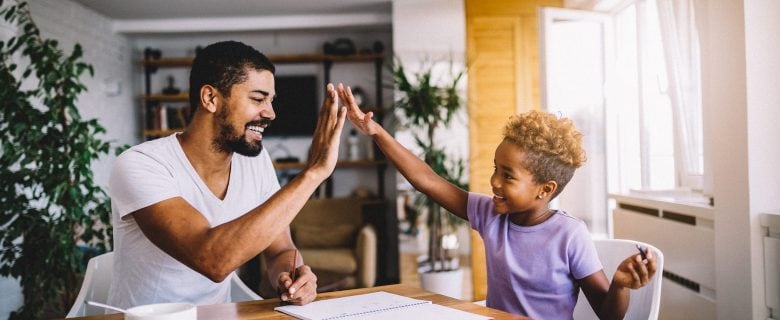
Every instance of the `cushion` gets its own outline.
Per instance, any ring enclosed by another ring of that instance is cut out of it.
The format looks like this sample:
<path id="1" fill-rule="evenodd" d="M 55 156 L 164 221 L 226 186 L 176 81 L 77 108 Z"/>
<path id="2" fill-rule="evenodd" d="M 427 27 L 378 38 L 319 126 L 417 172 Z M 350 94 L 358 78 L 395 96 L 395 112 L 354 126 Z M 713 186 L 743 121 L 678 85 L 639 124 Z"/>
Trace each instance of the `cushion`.
<path id="1" fill-rule="evenodd" d="M 301 249 L 300 251 L 305 263 L 314 269 L 330 271 L 345 274 L 353 274 L 357 269 L 357 262 L 353 252 L 351 249 L 323 249 L 313 250 Z"/>
<path id="2" fill-rule="evenodd" d="M 326 225 L 308 225 L 303 224 L 294 226 L 293 231 L 293 240 L 296 246 L 300 248 L 317 248 L 350 247 L 354 244 L 357 230 L 357 226 L 344 224 L 328 226 Z"/>

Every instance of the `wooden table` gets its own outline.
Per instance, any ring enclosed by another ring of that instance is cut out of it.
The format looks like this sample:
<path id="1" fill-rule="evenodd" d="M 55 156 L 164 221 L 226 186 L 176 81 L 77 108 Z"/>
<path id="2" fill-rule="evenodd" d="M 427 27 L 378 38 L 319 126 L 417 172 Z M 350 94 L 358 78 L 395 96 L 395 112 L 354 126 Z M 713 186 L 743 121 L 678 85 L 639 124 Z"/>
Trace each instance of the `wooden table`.
<path id="1" fill-rule="evenodd" d="M 437 304 L 461 310 L 491 317 L 497 320 L 516 320 L 528 318 L 485 307 L 470 302 L 455 299 L 423 290 L 409 285 L 397 284 L 391 285 L 331 292 L 318 294 L 317 300 L 321 300 L 379 291 L 383 291 L 401 295 L 416 299 L 427 300 Z M 211 319 L 296 319 L 272 309 L 279 305 L 280 301 L 276 298 L 256 301 L 197 306 L 198 320 Z M 92 319 L 96 320 L 117 319 L 124 319 L 123 314 L 111 314 L 106 315 L 82 317 L 73 319 Z"/>

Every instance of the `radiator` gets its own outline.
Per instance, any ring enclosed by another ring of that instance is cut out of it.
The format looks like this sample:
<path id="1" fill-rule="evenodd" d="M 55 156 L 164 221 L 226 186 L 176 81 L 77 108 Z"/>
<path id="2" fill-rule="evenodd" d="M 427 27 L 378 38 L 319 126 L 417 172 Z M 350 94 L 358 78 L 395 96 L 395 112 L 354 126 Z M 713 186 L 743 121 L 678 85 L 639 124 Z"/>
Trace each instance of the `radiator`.
<path id="1" fill-rule="evenodd" d="M 766 228 L 763 241 L 764 247 L 765 293 L 766 304 L 770 312 L 770 319 L 780 319 L 780 213 L 763 213 L 760 217 L 762 227 Z"/>
<path id="2" fill-rule="evenodd" d="M 617 203 L 612 213 L 614 237 L 643 241 L 655 246 L 664 253 L 665 261 L 659 319 L 716 319 L 715 282 L 714 211 L 710 206 L 699 204 L 686 204 L 635 196 L 610 195 Z"/>

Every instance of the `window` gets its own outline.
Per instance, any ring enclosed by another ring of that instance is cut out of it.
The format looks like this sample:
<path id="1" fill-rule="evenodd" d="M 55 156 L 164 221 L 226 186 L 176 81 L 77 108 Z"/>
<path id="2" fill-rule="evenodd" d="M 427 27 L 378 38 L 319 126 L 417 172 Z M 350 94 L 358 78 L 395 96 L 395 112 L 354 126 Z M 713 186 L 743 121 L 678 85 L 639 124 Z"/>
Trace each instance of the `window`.
<path id="1" fill-rule="evenodd" d="M 692 4 L 685 0 L 627 0 L 600 12 L 593 12 L 554 8 L 542 8 L 540 18 L 541 63 L 542 71 L 541 95 L 543 109 L 572 119 L 585 136 L 584 145 L 589 160 L 577 173 L 553 206 L 563 208 L 576 208 L 575 215 L 587 223 L 593 233 L 607 233 L 607 193 L 626 193 L 632 190 L 665 190 L 683 188 L 698 190 L 702 189 L 703 161 L 701 123 L 701 100 L 698 40 L 694 26 Z"/>
<path id="2" fill-rule="evenodd" d="M 693 28 L 692 9 L 661 1 L 633 1 L 612 13 L 615 33 L 615 81 L 608 88 L 607 110 L 617 120 L 611 124 L 619 135 L 618 143 L 608 146 L 608 153 L 615 154 L 619 173 L 613 192 L 626 192 L 632 189 L 670 189 L 682 187 L 702 189 L 703 157 L 701 134 L 701 104 L 698 41 Z M 665 11 L 659 16 L 659 7 Z"/>

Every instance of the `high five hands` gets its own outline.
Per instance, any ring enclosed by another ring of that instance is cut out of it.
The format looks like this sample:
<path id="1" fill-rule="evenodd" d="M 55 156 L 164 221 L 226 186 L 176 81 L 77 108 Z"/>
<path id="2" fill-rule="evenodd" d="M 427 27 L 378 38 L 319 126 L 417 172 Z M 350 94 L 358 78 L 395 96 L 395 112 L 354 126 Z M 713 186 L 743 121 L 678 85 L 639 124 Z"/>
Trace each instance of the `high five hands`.
<path id="1" fill-rule="evenodd" d="M 358 106 L 353 95 L 350 86 L 344 87 L 341 83 L 338 86 L 338 93 L 343 102 L 346 106 L 347 110 L 347 116 L 352 125 L 364 134 L 371 136 L 377 133 L 379 126 L 379 124 L 372 120 L 373 116 L 373 112 L 364 113 Z"/>
<path id="2" fill-rule="evenodd" d="M 308 168 L 318 173 L 324 181 L 333 171 L 338 159 L 338 154 L 341 135 L 345 120 L 346 107 L 339 107 L 339 98 L 333 84 L 328 83 L 326 96 L 323 102 L 312 140 L 308 161 Z"/>

